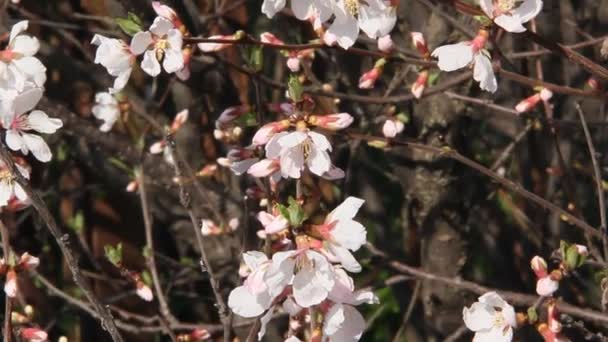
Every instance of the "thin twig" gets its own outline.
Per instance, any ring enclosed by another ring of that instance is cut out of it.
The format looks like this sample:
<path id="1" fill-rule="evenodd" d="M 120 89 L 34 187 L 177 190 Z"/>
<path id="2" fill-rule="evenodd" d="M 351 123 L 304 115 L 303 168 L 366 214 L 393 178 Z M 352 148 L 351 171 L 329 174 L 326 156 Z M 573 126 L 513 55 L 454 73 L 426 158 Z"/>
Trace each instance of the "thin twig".
<path id="1" fill-rule="evenodd" d="M 596 152 L 586 120 L 580 104 L 576 103 L 576 107 L 585 135 L 593 166 L 597 193 L 601 224 L 600 229 L 602 236 L 604 259 L 608 258 L 608 247 L 607 224 L 605 201 L 605 195 L 603 190 L 601 172 L 598 161 L 597 162 Z"/>
<path id="2" fill-rule="evenodd" d="M 201 255 L 200 265 L 202 273 L 207 273 L 209 277 L 209 281 L 215 298 L 219 314 L 224 330 L 224 341 L 229 342 L 231 335 L 231 327 L 232 315 L 228 310 L 219 288 L 219 282 L 209 261 L 204 244 L 200 224 L 201 220 L 196 216 L 192 209 L 191 195 L 188 189 L 180 182 L 178 182 L 180 193 L 180 201 L 182 205 L 188 212 L 196 238 L 198 248 Z M 182 168 L 184 163 L 181 157 L 175 148 L 175 142 L 172 134 L 167 134 L 166 140 L 168 148 L 172 157 L 175 174 L 179 180 L 187 176 Z"/>
<path id="3" fill-rule="evenodd" d="M 148 201 L 146 192 L 145 175 L 143 165 L 136 170 L 140 200 L 141 204 L 145 230 L 147 254 L 146 255 L 146 260 L 151 274 L 154 290 L 159 303 L 160 312 L 164 319 L 170 324 L 174 323 L 176 320 L 172 314 L 169 306 L 161 287 L 154 250 L 153 229 L 152 217 L 149 210 Z M 170 336 L 173 341 L 178 340 L 171 330 L 167 328 L 166 333 Z"/>
<path id="4" fill-rule="evenodd" d="M 12 306 L 12 299 L 7 294 L 5 297 L 4 338 L 3 342 L 11 342 L 12 336 L 11 318 Z M 0 219 L 0 234 L 2 241 L 2 245 L 4 261 L 5 263 L 10 264 L 11 253 L 10 244 L 10 236 L 7 228 Z"/>
<path id="5" fill-rule="evenodd" d="M 73 279 L 76 284 L 83 292 L 86 297 L 92 304 L 100 320 L 102 328 L 107 331 L 115 342 L 120 342 L 124 341 L 116 326 L 113 318 L 109 310 L 101 302 L 94 293 L 84 278 L 78 264 L 78 262 L 70 247 L 71 242 L 68 234 L 62 232 L 46 205 L 38 194 L 31 187 L 27 181 L 16 168 L 13 158 L 7 149 L 4 143 L 0 141 L 0 157 L 7 167 L 13 178 L 23 189 L 30 199 L 32 204 L 51 233 L 59 246 L 66 261 L 68 267 L 73 276 Z"/>

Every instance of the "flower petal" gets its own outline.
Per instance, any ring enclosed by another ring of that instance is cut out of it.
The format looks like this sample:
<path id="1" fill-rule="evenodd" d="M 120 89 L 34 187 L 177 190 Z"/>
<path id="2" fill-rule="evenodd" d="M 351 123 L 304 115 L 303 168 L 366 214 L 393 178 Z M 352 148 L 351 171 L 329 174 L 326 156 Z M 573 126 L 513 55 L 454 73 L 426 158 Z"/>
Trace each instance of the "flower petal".
<path id="1" fill-rule="evenodd" d="M 23 133 L 22 136 L 24 142 L 28 149 L 31 151 L 35 158 L 42 162 L 49 162 L 52 158 L 52 153 L 49 147 L 42 137 L 32 134 L 27 133 Z"/>
<path id="2" fill-rule="evenodd" d="M 473 78 L 480 83 L 480 89 L 487 91 L 494 93 L 497 89 L 497 81 L 493 69 L 492 63 L 490 59 L 482 53 L 475 54 L 475 62 L 473 74 Z"/>
<path id="3" fill-rule="evenodd" d="M 137 32 L 133 37 L 131 41 L 130 48 L 131 52 L 136 55 L 139 55 L 145 52 L 148 48 L 153 42 L 153 39 L 151 33 L 146 31 L 147 32 Z"/>
<path id="4" fill-rule="evenodd" d="M 149 31 L 155 35 L 160 37 L 164 37 L 170 30 L 174 28 L 172 22 L 162 17 L 156 17 L 151 26 L 150 27 Z"/>
<path id="5" fill-rule="evenodd" d="M 155 77 L 159 75 L 161 71 L 161 67 L 156 57 L 155 51 L 151 50 L 149 50 L 145 52 L 143 60 L 141 64 L 141 68 L 149 75 L 153 77 Z"/>
<path id="6" fill-rule="evenodd" d="M 43 133 L 50 134 L 54 133 L 63 126 L 61 119 L 55 118 L 50 118 L 45 112 L 38 110 L 34 110 L 28 115 L 27 120 L 28 124 L 30 128 L 38 132 Z"/>
<path id="7" fill-rule="evenodd" d="M 465 67 L 473 61 L 473 52 L 469 42 L 461 42 L 461 43 L 445 45 L 437 48 L 432 52 L 432 56 L 438 58 L 438 66 L 440 70 L 448 72 L 463 68 Z"/>

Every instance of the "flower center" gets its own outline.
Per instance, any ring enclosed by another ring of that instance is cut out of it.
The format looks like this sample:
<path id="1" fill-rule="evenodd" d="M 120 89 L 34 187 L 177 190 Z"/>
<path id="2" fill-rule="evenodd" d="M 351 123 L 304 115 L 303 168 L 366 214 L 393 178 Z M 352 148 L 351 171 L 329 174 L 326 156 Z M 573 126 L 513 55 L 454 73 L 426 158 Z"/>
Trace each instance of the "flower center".
<path id="1" fill-rule="evenodd" d="M 359 0 L 345 0 L 345 9 L 347 12 L 348 13 L 354 17 L 355 17 L 358 15 L 359 9 Z"/>
<path id="2" fill-rule="evenodd" d="M 12 175 L 8 169 L 3 169 L 1 170 L 0 171 L 0 180 L 5 181 L 11 181 L 13 177 L 12 176 Z"/>
<path id="3" fill-rule="evenodd" d="M 496 6 L 498 11 L 502 13 L 507 13 L 513 10 L 518 4 L 519 0 L 498 0 Z"/>
<path id="4" fill-rule="evenodd" d="M 164 52 L 167 48 L 171 47 L 166 39 L 159 39 L 155 42 L 154 46 L 157 60 L 162 60 L 164 56 Z"/>
<path id="5" fill-rule="evenodd" d="M 310 141 L 308 140 L 302 144 L 303 153 L 305 161 L 306 160 L 307 160 L 310 155 L 311 151 Z"/>

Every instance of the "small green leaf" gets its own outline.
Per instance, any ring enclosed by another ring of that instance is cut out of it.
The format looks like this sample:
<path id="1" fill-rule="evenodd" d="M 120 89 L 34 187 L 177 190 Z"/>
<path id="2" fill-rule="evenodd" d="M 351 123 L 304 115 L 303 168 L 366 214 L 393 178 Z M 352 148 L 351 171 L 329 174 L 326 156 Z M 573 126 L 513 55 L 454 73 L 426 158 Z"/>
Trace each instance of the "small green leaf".
<path id="1" fill-rule="evenodd" d="M 140 26 L 144 25 L 143 24 L 142 20 L 135 14 L 131 12 L 128 12 L 128 14 L 127 18 L 135 23 Z"/>
<path id="2" fill-rule="evenodd" d="M 529 307 L 527 311 L 528 320 L 530 324 L 535 324 L 538 320 L 538 314 L 535 308 L 533 307 Z"/>
<path id="3" fill-rule="evenodd" d="M 81 210 L 77 211 L 75 215 L 70 218 L 67 224 L 70 229 L 71 229 L 78 234 L 82 233 L 84 228 L 84 216 L 83 212 Z"/>
<path id="4" fill-rule="evenodd" d="M 287 217 L 289 222 L 292 227 L 297 227 L 301 226 L 303 222 L 307 219 L 307 217 L 303 209 L 299 204 L 294 198 L 290 197 L 288 201 L 289 205 L 287 209 Z"/>
<path id="5" fill-rule="evenodd" d="M 151 274 L 146 270 L 144 270 L 141 274 L 142 281 L 148 286 L 151 287 L 153 283 L 152 280 Z"/>
<path id="6" fill-rule="evenodd" d="M 124 33 L 130 36 L 134 36 L 137 33 L 143 31 L 141 24 L 141 20 L 131 13 L 129 13 L 129 18 L 115 18 L 116 23 L 121 29 Z M 136 20 L 132 19 L 136 17 Z"/>
<path id="7" fill-rule="evenodd" d="M 430 86 L 432 86 L 436 84 L 439 78 L 441 72 L 435 71 L 429 73 L 428 84 Z"/>
<path id="8" fill-rule="evenodd" d="M 254 127 L 258 126 L 257 117 L 256 118 L 256 113 L 252 112 L 247 113 L 242 115 L 236 120 L 235 121 L 238 126 L 247 127 Z"/>
<path id="9" fill-rule="evenodd" d="M 114 265 L 119 268 L 122 262 L 122 244 L 120 243 L 115 246 L 109 245 L 105 245 L 104 248 L 106 258 Z"/>
<path id="10" fill-rule="evenodd" d="M 290 77 L 288 83 L 288 90 L 289 96 L 292 100 L 292 101 L 297 103 L 298 102 L 302 101 L 302 97 L 303 91 L 302 85 L 299 80 L 299 77 L 296 75 L 290 75 Z"/>

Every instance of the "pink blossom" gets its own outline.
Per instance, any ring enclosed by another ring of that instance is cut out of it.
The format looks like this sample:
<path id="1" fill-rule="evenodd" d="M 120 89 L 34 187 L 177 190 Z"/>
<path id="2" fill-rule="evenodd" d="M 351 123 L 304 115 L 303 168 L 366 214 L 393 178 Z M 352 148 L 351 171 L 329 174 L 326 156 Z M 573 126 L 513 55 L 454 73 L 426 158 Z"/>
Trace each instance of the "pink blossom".
<path id="1" fill-rule="evenodd" d="M 337 114 L 319 115 L 311 116 L 308 122 L 314 125 L 323 128 L 331 130 L 340 130 L 348 127 L 353 123 L 354 119 L 350 114 L 346 113 L 335 113 Z"/>
<path id="2" fill-rule="evenodd" d="M 48 337 L 47 333 L 43 330 L 36 328 L 24 328 L 20 330 L 20 335 L 21 337 L 29 342 L 42 342 L 47 341 Z"/>
<path id="3" fill-rule="evenodd" d="M 412 85 L 411 89 L 411 93 L 413 94 L 415 98 L 420 99 L 427 85 L 429 77 L 429 73 L 427 69 L 420 71 L 416 80 Z"/>

